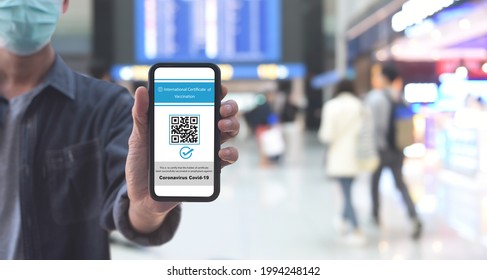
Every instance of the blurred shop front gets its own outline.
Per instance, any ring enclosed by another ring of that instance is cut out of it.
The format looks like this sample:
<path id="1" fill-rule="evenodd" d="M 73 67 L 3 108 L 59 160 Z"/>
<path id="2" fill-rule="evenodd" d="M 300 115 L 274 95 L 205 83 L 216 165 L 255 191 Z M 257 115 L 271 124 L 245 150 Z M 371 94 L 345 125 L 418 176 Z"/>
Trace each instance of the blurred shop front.
<path id="1" fill-rule="evenodd" d="M 405 84 L 404 95 L 405 99 L 412 104 L 416 113 L 415 122 L 417 143 L 405 151 L 412 169 L 421 169 L 422 179 L 427 181 L 421 195 L 429 198 L 423 207 L 425 211 L 435 211 L 441 215 L 447 223 L 459 233 L 467 238 L 487 244 L 487 122 L 487 39 L 487 1 L 480 0 L 464 1 L 445 0 L 439 1 L 399 0 L 397 1 L 380 1 L 368 11 L 354 20 L 347 29 L 348 63 L 355 71 L 360 90 L 366 93 L 371 87 L 370 77 L 372 66 L 377 63 L 394 62 L 403 76 Z"/>

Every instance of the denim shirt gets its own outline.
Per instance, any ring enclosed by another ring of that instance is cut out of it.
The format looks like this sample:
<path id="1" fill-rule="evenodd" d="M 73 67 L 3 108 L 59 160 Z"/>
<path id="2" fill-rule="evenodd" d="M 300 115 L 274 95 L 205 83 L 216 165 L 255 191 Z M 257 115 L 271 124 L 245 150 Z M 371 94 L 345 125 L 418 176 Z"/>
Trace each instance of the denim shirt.
<path id="1" fill-rule="evenodd" d="M 19 185 L 23 257 L 27 259 L 106 259 L 110 258 L 108 236 L 110 231 L 116 229 L 121 231 L 123 235 L 141 245 L 157 245 L 165 243 L 173 237 L 179 223 L 181 211 L 180 206 L 170 212 L 160 229 L 149 235 L 140 235 L 131 228 L 127 213 L 129 202 L 126 191 L 125 180 L 125 165 L 128 148 L 128 139 L 132 129 L 132 121 L 131 110 L 133 99 L 126 89 L 116 85 L 80 75 L 72 71 L 58 56 L 42 84 L 40 93 L 36 95 L 26 109 L 21 124 L 20 162 Z M 0 102 L 0 124 L 2 120 L 6 102 Z"/>

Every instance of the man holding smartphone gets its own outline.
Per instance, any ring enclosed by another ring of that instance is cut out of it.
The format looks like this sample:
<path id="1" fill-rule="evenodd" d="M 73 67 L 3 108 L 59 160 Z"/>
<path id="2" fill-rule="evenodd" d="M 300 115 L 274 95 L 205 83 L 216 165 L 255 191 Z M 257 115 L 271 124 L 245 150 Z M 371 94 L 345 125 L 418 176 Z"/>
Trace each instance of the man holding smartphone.
<path id="1" fill-rule="evenodd" d="M 149 174 L 150 190 L 152 198 L 158 201 L 178 201 L 207 202 L 215 200 L 218 196 L 220 191 L 220 165 L 218 155 L 220 148 L 220 135 L 217 127 L 221 102 L 220 81 L 220 71 L 217 65 L 209 63 L 157 63 L 150 68 L 149 75 L 150 100 L 149 109 L 149 135 L 150 163 Z"/>
<path id="2" fill-rule="evenodd" d="M 135 103 L 126 89 L 113 84 L 82 76 L 72 71 L 52 49 L 50 41 L 60 14 L 66 12 L 69 0 L 0 0 L 0 221 L 0 259 L 109 259 L 108 233 L 112 230 L 118 230 L 129 239 L 141 245 L 159 245 L 171 239 L 178 225 L 181 211 L 178 202 L 157 202 L 151 199 L 148 188 L 148 123 L 147 116 L 149 101 L 147 90 L 142 86 L 135 91 Z M 218 124 L 223 142 L 237 135 L 240 126 L 235 116 L 238 110 L 235 102 L 229 101 L 222 104 L 220 112 L 222 119 Z M 223 166 L 235 162 L 238 157 L 238 151 L 230 146 L 219 151 Z"/>

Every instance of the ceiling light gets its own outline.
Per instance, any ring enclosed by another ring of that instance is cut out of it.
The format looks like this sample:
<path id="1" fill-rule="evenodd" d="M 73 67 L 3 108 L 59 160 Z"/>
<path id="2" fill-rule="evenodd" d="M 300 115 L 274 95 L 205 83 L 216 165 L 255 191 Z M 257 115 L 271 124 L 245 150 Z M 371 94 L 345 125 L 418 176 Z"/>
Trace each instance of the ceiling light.
<path id="1" fill-rule="evenodd" d="M 433 52 L 431 56 L 434 61 L 436 61 L 440 60 L 442 56 L 441 55 L 438 51 L 434 51 L 436 52 Z"/>
<path id="2" fill-rule="evenodd" d="M 471 28 L 471 22 L 467 19 L 463 19 L 459 21 L 459 27 L 463 30 L 467 30 Z"/>
<path id="3" fill-rule="evenodd" d="M 455 74 L 460 78 L 467 79 L 468 77 L 468 70 L 465 66 L 461 66 L 456 69 Z"/>
<path id="4" fill-rule="evenodd" d="M 414 48 L 419 48 L 420 46 L 420 42 L 419 44 L 418 40 L 414 39 L 410 39 L 412 40 L 409 40 L 409 47 Z"/>
<path id="5" fill-rule="evenodd" d="M 391 48 L 391 52 L 394 56 L 398 56 L 399 55 L 401 51 L 401 47 L 397 44 L 393 45 Z"/>
<path id="6" fill-rule="evenodd" d="M 431 31 L 431 38 L 438 41 L 439 40 L 442 38 L 442 34 L 441 31 L 437 30 L 439 29 L 435 29 Z"/>
<path id="7" fill-rule="evenodd" d="M 380 50 L 376 52 L 376 58 L 377 60 L 382 62 L 388 60 L 389 56 L 387 52 L 388 51 L 382 50 Z"/>

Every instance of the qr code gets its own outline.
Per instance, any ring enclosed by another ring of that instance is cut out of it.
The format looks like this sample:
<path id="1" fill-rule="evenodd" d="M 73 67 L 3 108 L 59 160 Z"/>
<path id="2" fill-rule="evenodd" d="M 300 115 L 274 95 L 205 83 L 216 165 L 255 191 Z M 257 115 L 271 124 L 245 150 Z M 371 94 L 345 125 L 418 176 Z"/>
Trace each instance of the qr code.
<path id="1" fill-rule="evenodd" d="M 199 144 L 199 131 L 200 119 L 198 115 L 170 115 L 170 144 Z"/>

